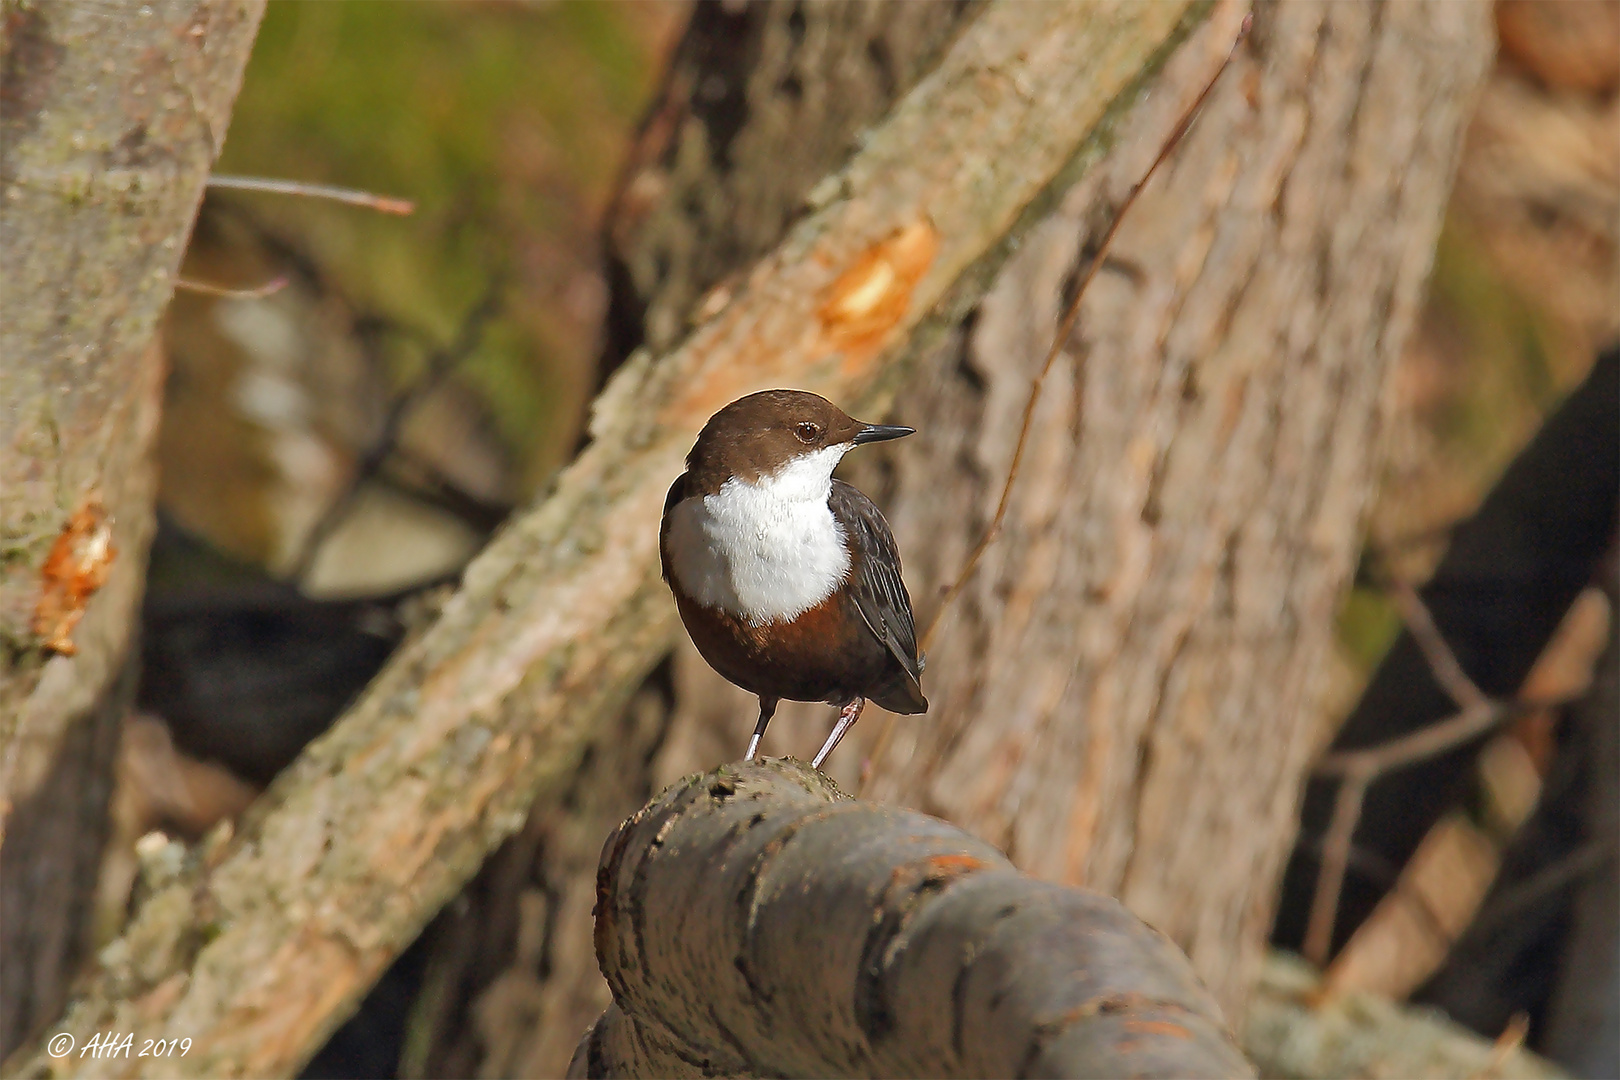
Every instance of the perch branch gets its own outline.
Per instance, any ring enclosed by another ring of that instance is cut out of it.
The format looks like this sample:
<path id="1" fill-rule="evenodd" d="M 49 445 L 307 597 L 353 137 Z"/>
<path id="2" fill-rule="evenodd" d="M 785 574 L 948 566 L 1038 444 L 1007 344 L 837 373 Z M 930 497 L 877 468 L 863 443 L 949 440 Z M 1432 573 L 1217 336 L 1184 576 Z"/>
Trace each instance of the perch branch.
<path id="1" fill-rule="evenodd" d="M 1254 1074 L 1222 1027 L 1219 1011 L 1179 951 L 1108 896 L 1026 878 L 997 850 L 937 818 L 849 800 L 827 778 L 795 760 L 775 759 L 720 768 L 672 786 L 621 826 L 605 845 L 598 875 L 595 941 L 615 1002 L 581 1041 L 570 1076 L 1247 1076 Z"/>
<path id="2" fill-rule="evenodd" d="M 213 1076 L 294 1074 L 419 929 L 474 873 L 487 852 L 519 827 L 537 796 L 565 783 L 597 725 L 617 714 L 673 639 L 679 622 L 658 570 L 657 525 L 665 493 L 701 423 L 719 407 L 748 391 L 789 384 L 870 409 L 905 358 L 933 346 L 975 301 L 1021 230 L 1039 219 L 1086 170 L 1109 130 L 1204 13 L 1192 3 L 1055 5 L 994 2 L 955 41 L 937 69 L 875 126 L 841 174 L 840 197 L 803 217 L 780 246 L 754 267 L 732 300 L 659 361 L 641 353 L 618 371 L 594 406 L 591 442 L 537 506 L 515 517 L 474 561 L 435 623 L 405 644 L 344 717 L 276 780 L 227 842 L 212 844 L 189 874 L 151 896 L 111 945 L 58 1028 L 83 1042 L 96 1029 L 195 1039 L 185 1059 L 51 1059 L 42 1042 L 26 1048 L 7 1067 L 34 1076 L 142 1071 Z M 909 262 L 863 312 L 824 302 L 849 271 L 870 272 L 899 235 Z"/>

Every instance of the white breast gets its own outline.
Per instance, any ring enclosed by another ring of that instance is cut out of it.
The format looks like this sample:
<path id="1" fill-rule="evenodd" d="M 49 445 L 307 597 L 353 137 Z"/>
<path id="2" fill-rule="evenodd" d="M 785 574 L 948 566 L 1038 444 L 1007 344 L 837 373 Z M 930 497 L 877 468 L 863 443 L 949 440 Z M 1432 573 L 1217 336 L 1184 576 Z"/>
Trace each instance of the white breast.
<path id="1" fill-rule="evenodd" d="M 703 605 L 723 609 L 756 625 L 790 620 L 821 603 L 846 580 L 851 565 L 843 531 L 828 507 L 832 471 L 848 447 L 842 444 L 801 456 L 774 474 L 752 484 L 733 477 L 714 495 L 686 499 L 671 510 L 668 541 L 671 571 L 684 592 Z"/>

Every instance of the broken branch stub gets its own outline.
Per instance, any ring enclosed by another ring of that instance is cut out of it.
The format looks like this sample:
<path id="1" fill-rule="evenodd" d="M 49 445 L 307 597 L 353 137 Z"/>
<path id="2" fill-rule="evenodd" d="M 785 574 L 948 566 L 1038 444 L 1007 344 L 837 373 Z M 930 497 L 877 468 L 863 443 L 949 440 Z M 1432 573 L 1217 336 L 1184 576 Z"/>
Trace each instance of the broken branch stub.
<path id="1" fill-rule="evenodd" d="M 569 1076 L 1253 1076 L 1252 1069 L 1227 1034 L 1216 1006 L 1176 947 L 1107 896 L 1024 877 L 1000 852 L 943 821 L 909 811 L 851 800 L 825 777 L 795 760 L 771 759 L 721 768 L 674 784 L 609 837 L 598 872 L 595 946 L 615 1002 L 579 1043 Z"/>

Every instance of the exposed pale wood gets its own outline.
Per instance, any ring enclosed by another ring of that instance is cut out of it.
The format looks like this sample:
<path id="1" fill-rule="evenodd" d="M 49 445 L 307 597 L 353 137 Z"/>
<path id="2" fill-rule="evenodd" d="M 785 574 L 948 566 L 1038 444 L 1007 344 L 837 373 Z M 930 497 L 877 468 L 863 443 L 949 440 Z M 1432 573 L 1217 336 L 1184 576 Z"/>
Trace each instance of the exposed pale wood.
<path id="1" fill-rule="evenodd" d="M 617 829 L 604 848 L 598 878 L 595 941 L 615 1002 L 579 1044 L 571 1076 L 1066 1076 L 1205 1077 L 1254 1075 L 1221 1023 L 1219 1011 L 1178 950 L 1107 896 L 1028 879 L 993 848 L 936 818 L 850 800 L 820 773 L 797 761 L 770 759 L 697 774 L 666 790 Z"/>
<path id="2" fill-rule="evenodd" d="M 260 15 L 260 1 L 115 5 L 65 2 L 4 4 L 0 12 L 0 253 L 0 702 L 0 1055 L 57 1014 L 80 956 L 102 847 L 113 753 L 133 685 L 122 675 L 143 586 L 155 483 L 148 456 L 158 421 L 163 365 L 154 339 L 210 168 L 220 148 Z M 76 513 L 104 519 L 111 531 L 104 581 L 81 606 L 82 620 L 48 646 L 34 618 L 48 554 Z"/>
<path id="3" fill-rule="evenodd" d="M 229 844 L 213 845 L 207 866 L 149 899 L 67 1018 L 63 1029 L 80 1037 L 109 1028 L 195 1039 L 186 1058 L 138 1062 L 49 1058 L 41 1048 L 12 1066 L 43 1074 L 143 1071 L 197 1075 L 292 1074 L 394 955 L 472 874 L 487 851 L 519 827 L 536 796 L 566 781 L 588 736 L 620 708 L 674 637 L 675 615 L 657 571 L 656 526 L 665 490 L 701 422 L 720 405 L 749 390 L 788 382 L 869 406 L 906 350 L 935 340 L 1005 257 L 1007 239 L 1094 161 L 1108 123 L 1185 32 L 1188 5 L 1117 3 L 1074 5 L 996 4 L 960 38 L 942 63 L 867 139 L 826 205 L 806 218 L 735 290 L 734 298 L 668 357 L 627 363 L 597 402 L 590 447 L 560 476 L 549 498 L 511 523 L 473 564 L 436 624 L 400 652 L 346 716 L 280 777 Z M 818 314 L 822 292 L 871 246 L 903 227 L 927 227 L 938 251 L 891 323 L 846 346 Z"/>

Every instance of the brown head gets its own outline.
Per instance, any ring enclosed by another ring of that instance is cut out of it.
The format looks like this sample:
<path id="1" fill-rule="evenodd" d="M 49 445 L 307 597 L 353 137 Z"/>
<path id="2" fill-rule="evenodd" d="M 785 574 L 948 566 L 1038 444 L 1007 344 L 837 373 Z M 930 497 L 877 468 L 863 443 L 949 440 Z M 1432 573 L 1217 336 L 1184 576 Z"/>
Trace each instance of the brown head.
<path id="1" fill-rule="evenodd" d="M 751 483 L 775 474 L 792 461 L 804 455 L 837 447 L 845 448 L 912 435 L 914 428 L 868 424 L 850 417 L 826 399 L 810 392 L 791 390 L 767 390 L 742 397 L 716 412 L 706 423 L 687 457 L 688 474 L 699 490 L 711 494 L 732 475 Z"/>

